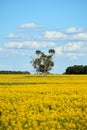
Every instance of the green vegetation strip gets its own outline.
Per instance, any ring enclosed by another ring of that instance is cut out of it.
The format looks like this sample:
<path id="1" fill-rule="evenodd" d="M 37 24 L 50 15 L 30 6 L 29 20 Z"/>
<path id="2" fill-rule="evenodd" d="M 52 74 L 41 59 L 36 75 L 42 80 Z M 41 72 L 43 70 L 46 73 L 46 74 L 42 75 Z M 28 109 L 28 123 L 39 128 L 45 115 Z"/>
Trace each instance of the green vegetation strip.
<path id="1" fill-rule="evenodd" d="M 84 84 L 84 83 L 75 82 L 71 83 L 73 82 L 66 83 L 66 82 L 61 83 L 61 82 L 56 83 L 52 83 L 42 82 L 36 83 L 38 82 L 31 82 L 27 83 L 23 82 L 19 83 L 13 82 L 15 83 L 0 83 L 0 85 L 33 85 L 37 84 L 35 85 L 42 84 Z M 85 84 L 86 82 L 87 83 L 86 81 Z"/>

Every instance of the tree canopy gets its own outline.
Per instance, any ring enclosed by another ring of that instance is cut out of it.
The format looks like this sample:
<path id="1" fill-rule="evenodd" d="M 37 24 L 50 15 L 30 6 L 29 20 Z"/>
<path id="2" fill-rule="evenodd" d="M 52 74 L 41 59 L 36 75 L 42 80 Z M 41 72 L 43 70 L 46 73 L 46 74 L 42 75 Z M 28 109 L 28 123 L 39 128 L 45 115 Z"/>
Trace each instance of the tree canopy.
<path id="1" fill-rule="evenodd" d="M 79 65 L 73 65 L 75 66 L 71 66 L 67 67 L 66 72 L 65 70 L 65 74 L 87 74 L 87 66 Z"/>
<path id="2" fill-rule="evenodd" d="M 55 53 L 55 50 L 53 49 L 52 49 L 48 50 L 49 55 L 48 53 L 48 55 L 39 50 L 35 50 L 37 51 L 35 52 L 37 56 L 38 57 L 34 58 L 35 59 L 31 61 L 33 62 L 31 62 L 33 66 L 37 73 L 46 73 L 46 74 L 50 72 L 50 71 L 54 65 L 53 59 L 52 58 Z"/>

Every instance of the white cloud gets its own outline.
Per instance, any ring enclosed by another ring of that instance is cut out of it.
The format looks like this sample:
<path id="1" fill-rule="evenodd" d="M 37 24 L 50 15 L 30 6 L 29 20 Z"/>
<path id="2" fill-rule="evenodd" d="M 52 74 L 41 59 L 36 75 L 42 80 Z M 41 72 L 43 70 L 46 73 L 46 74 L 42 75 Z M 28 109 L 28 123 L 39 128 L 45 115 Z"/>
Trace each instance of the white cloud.
<path id="1" fill-rule="evenodd" d="M 32 23 L 26 23 L 28 24 L 23 24 L 19 27 L 22 29 L 27 28 L 41 28 L 42 26 Z"/>
<path id="2" fill-rule="evenodd" d="M 79 33 L 75 35 L 74 34 L 73 39 L 83 40 L 87 40 L 87 33 Z"/>
<path id="3" fill-rule="evenodd" d="M 87 33 L 81 28 L 69 27 L 71 28 L 66 29 L 65 33 L 64 33 L 60 31 L 47 31 L 42 33 L 44 34 L 38 32 L 38 33 L 27 34 L 27 36 L 26 37 L 24 33 L 22 34 L 21 32 L 21 35 L 12 33 L 8 34 L 9 42 L 5 43 L 3 47 L 0 48 L 0 52 L 2 52 L 6 54 L 5 52 L 8 52 L 8 54 L 12 54 L 10 53 L 17 55 L 21 54 L 22 55 L 28 54 L 27 50 L 38 49 L 38 48 L 43 49 L 48 47 L 50 48 L 54 48 L 59 56 L 66 56 L 75 59 L 80 56 L 85 56 L 83 55 L 87 54 L 87 42 L 83 40 L 87 40 Z M 27 23 L 29 24 L 24 24 L 20 26 L 20 29 L 31 28 L 35 28 L 37 29 L 42 27 L 33 23 Z M 57 46 L 57 41 L 50 41 L 52 40 L 60 40 L 61 45 L 59 44 L 61 46 Z M 19 37 L 21 41 L 18 41 Z M 74 42 L 71 41 L 74 40 Z M 42 40 L 44 39 L 45 41 Z M 67 42 L 68 41 L 70 42 Z"/>
<path id="4" fill-rule="evenodd" d="M 25 41 L 21 42 L 9 42 L 4 44 L 4 47 L 7 48 L 19 48 L 17 49 L 26 48 L 38 48 L 43 47 L 41 48 L 50 47 L 54 47 L 55 45 L 55 43 L 53 42 L 46 42 L 32 41 Z"/>
<path id="5" fill-rule="evenodd" d="M 75 60 L 79 58 L 77 57 L 82 57 L 87 56 L 87 53 L 81 52 L 83 53 L 79 52 L 81 53 L 68 53 L 66 54 L 67 56 L 68 57 Z"/>
<path id="6" fill-rule="evenodd" d="M 81 28 L 71 27 L 65 30 L 67 31 L 65 32 L 70 33 L 78 33 L 83 31 L 83 29 Z"/>
<path id="7" fill-rule="evenodd" d="M 87 56 L 87 42 L 68 42 L 66 45 L 57 47 L 55 49 L 58 55 L 62 56 L 66 56 L 72 59 L 77 59 L 79 57 L 83 56 Z"/>
<path id="8" fill-rule="evenodd" d="M 60 56 L 63 55 L 62 48 L 63 47 L 56 47 L 55 49 L 56 53 Z"/>
<path id="9" fill-rule="evenodd" d="M 74 51 L 78 50 L 82 48 L 84 44 L 84 42 L 68 42 L 63 48 L 64 51 Z"/>
<path id="10" fill-rule="evenodd" d="M 44 38 L 50 40 L 66 40 L 64 41 L 69 40 L 69 41 L 72 40 L 87 40 L 87 32 L 82 28 L 78 28 L 73 27 L 66 29 L 66 33 L 64 33 L 56 31 L 46 31 L 44 35 Z M 71 35 L 68 34 L 72 33 L 71 34 Z"/>
<path id="11" fill-rule="evenodd" d="M 0 52 L 2 52 L 3 48 L 0 47 Z"/>
<path id="12" fill-rule="evenodd" d="M 12 39 L 18 39 L 22 37 L 19 35 L 15 35 L 17 34 L 10 33 L 7 37 L 7 38 Z"/>
<path id="13" fill-rule="evenodd" d="M 45 38 L 51 40 L 60 39 L 63 40 L 61 39 L 66 39 L 67 37 L 67 35 L 63 33 L 55 31 L 46 31 L 44 36 Z"/>
<path id="14" fill-rule="evenodd" d="M 70 37 L 67 37 L 71 40 L 87 40 L 87 33 L 85 29 L 81 28 L 69 27 L 71 28 L 66 29 L 66 33 L 71 33 L 73 35 L 70 35 L 66 34 Z"/>
<path id="15" fill-rule="evenodd" d="M 7 42 L 9 43 L 5 43 L 4 46 L 6 48 L 22 48 L 23 44 L 22 46 L 21 42 Z"/>
<path id="16" fill-rule="evenodd" d="M 22 48 L 13 47 L 15 48 L 11 47 L 8 47 L 8 48 L 4 46 L 2 49 L 2 51 L 0 53 L 5 56 L 6 56 L 6 57 L 11 55 L 12 56 L 26 56 L 24 55 L 30 56 L 30 54 L 33 55 L 32 53 L 32 49 L 28 49 L 24 48 L 20 49 Z"/>

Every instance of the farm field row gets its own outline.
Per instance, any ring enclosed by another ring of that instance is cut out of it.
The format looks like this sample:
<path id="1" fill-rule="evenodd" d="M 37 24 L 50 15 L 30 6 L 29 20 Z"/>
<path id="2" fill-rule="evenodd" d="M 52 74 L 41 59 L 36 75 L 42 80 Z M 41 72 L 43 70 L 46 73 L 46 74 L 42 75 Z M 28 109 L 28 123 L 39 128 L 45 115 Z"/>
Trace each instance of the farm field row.
<path id="1" fill-rule="evenodd" d="M 45 77 L 42 75 L 0 75 L 0 130 L 86 130 L 87 128 L 87 79 L 86 81 L 87 77 L 86 75 L 47 75 L 49 76 Z"/>

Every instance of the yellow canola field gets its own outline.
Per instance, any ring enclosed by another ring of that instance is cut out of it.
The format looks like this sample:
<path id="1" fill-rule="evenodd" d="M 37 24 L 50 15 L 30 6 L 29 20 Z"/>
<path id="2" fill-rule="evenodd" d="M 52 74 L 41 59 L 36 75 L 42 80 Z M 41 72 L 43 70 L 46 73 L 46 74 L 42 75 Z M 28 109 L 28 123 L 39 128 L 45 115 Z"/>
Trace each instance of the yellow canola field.
<path id="1" fill-rule="evenodd" d="M 87 130 L 87 75 L 48 75 L 46 78 L 42 75 L 23 75 L 25 74 L 19 75 L 15 74 L 15 75 L 10 74 L 8 75 L 0 75 L 0 130 Z"/>

